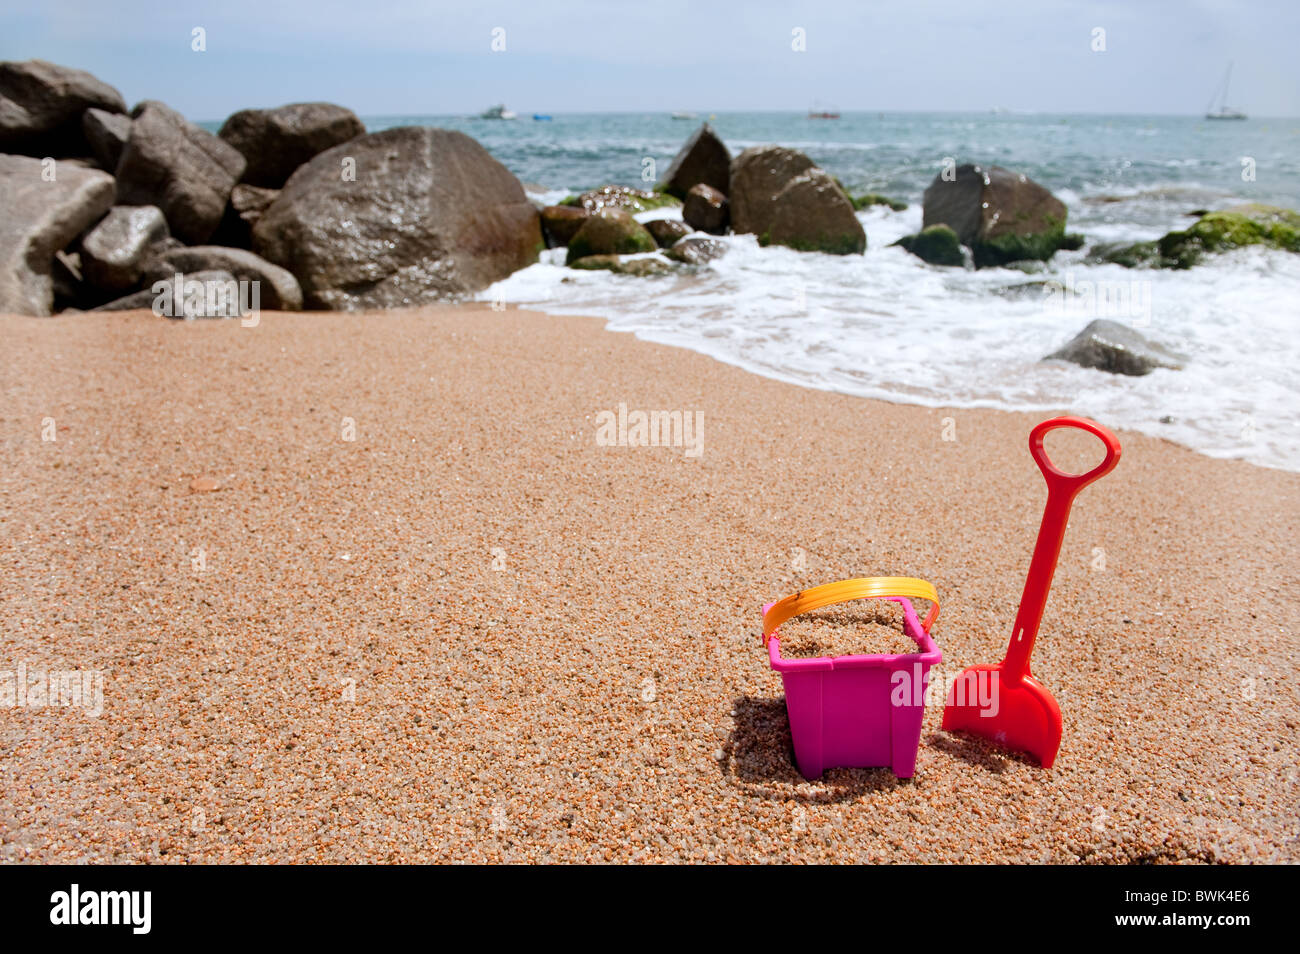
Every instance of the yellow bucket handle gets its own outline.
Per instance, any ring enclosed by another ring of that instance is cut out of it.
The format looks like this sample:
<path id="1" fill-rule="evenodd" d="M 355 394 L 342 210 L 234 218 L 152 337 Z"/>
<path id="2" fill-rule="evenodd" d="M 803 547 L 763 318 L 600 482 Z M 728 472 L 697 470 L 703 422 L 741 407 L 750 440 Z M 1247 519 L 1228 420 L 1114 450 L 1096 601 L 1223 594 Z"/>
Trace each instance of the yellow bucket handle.
<path id="1" fill-rule="evenodd" d="M 923 579 L 899 577 L 857 578 L 826 584 L 792 594 L 773 604 L 764 615 L 763 640 L 765 645 L 776 629 L 791 618 L 821 607 L 856 599 L 896 596 L 925 599 L 931 603 L 931 608 L 921 625 L 927 634 L 939 613 L 938 595 L 933 585 Z"/>

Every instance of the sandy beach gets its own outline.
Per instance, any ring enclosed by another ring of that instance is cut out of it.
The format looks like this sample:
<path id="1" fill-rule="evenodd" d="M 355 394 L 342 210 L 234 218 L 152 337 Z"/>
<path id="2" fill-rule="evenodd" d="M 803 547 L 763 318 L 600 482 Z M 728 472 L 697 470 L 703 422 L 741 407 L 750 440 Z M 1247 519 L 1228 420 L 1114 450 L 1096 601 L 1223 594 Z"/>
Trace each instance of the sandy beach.
<path id="1" fill-rule="evenodd" d="M 1049 415 L 896 406 L 769 381 L 699 355 L 609 332 L 596 320 L 454 305 L 372 315 L 265 313 L 255 328 L 233 321 L 172 322 L 144 312 L 3 319 L 0 510 L 0 670 L 100 673 L 103 707 L 0 707 L 0 862 L 587 861 L 1300 862 L 1298 529 L 1300 474 L 1211 458 L 1125 430 L 1120 466 L 1077 499 L 1033 662 L 1064 711 L 1064 744 L 1052 771 L 939 729 L 941 706 L 927 708 L 915 779 L 899 782 L 888 769 L 837 769 L 811 784 L 794 769 L 779 675 L 769 670 L 759 637 L 759 607 L 806 586 L 862 575 L 918 575 L 939 588 L 941 675 L 1002 659 L 1042 510 L 1045 485 L 1024 444 L 1030 427 Z M 700 413 L 699 448 L 599 446 L 598 416 L 626 408 Z"/>

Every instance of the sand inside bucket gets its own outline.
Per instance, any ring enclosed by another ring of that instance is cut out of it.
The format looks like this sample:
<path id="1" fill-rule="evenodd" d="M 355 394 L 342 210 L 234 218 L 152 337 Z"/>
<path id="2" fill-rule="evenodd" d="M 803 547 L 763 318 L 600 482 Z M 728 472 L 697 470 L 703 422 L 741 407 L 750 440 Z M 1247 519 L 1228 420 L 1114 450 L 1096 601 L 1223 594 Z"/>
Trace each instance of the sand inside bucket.
<path id="1" fill-rule="evenodd" d="M 921 649 L 904 631 L 904 612 L 899 604 L 888 601 L 865 601 L 824 608 L 804 614 L 784 623 L 779 630 L 781 654 L 786 658 L 807 658 L 823 656 L 918 653 Z"/>

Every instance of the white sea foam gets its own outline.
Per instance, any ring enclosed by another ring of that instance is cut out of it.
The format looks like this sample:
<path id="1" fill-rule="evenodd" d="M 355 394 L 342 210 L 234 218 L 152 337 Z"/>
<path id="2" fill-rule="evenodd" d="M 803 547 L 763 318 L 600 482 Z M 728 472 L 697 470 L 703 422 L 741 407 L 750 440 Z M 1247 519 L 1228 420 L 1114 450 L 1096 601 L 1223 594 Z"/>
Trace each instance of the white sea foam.
<path id="1" fill-rule="evenodd" d="M 1211 456 L 1241 458 L 1268 466 L 1300 471 L 1300 256 L 1258 248 L 1238 250 L 1186 271 L 1147 270 L 1085 264 L 1083 252 L 1061 253 L 1040 273 L 1027 274 L 1011 269 L 968 270 L 929 266 L 889 242 L 920 228 L 919 206 L 897 213 L 878 207 L 860 214 L 870 241 L 865 256 L 831 256 L 760 247 L 752 235 L 726 236 L 729 253 L 708 266 L 662 277 L 640 278 L 565 269 L 562 248 L 482 293 L 543 311 L 605 317 L 611 329 L 691 349 L 771 377 L 817 388 L 925 406 L 1074 412 L 1184 444 Z M 1188 357 L 1184 370 L 1157 370 L 1144 377 L 1121 376 L 1041 359 L 1064 344 L 1094 317 L 1114 318 Z M 1088 229 L 1090 240 L 1149 237 L 1118 221 Z"/>

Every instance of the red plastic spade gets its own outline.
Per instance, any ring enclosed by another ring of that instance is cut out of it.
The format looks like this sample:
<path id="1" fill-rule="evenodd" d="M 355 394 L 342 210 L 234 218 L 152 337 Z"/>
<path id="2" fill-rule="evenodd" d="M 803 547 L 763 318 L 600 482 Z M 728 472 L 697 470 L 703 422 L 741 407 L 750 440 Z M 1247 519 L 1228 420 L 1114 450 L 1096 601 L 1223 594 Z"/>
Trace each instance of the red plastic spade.
<path id="1" fill-rule="evenodd" d="M 1005 748 L 1027 752 L 1037 758 L 1045 769 L 1052 766 L 1063 735 L 1060 708 L 1048 690 L 1031 675 L 1030 658 L 1063 541 L 1072 502 L 1081 489 L 1114 469 L 1122 451 L 1117 438 L 1103 426 L 1085 418 L 1061 417 L 1040 423 L 1031 432 L 1028 446 L 1048 485 L 1048 498 L 1006 658 L 997 666 L 975 666 L 964 670 L 950 688 L 942 724 L 945 731 L 966 731 L 986 737 Z M 1100 438 L 1107 448 L 1106 458 L 1095 469 L 1080 475 L 1067 474 L 1053 465 L 1042 446 L 1047 431 L 1063 427 L 1080 428 Z"/>

